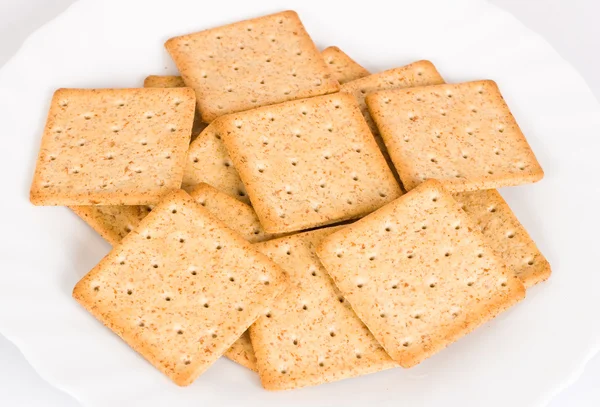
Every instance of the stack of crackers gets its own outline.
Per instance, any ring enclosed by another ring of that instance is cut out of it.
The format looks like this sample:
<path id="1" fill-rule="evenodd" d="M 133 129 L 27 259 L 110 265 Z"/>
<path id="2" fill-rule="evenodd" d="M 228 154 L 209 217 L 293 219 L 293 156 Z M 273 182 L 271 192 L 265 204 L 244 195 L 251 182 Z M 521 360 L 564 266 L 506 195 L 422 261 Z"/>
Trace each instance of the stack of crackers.
<path id="1" fill-rule="evenodd" d="M 334 46 L 319 52 L 295 12 L 287 11 L 170 39 L 165 45 L 180 72 L 181 77 L 148 76 L 142 89 L 60 89 L 53 95 L 30 195 L 34 205 L 67 205 L 112 244 L 114 249 L 75 286 L 73 296 L 80 304 L 178 385 L 189 385 L 222 355 L 258 373 L 264 388 L 271 390 L 292 389 L 329 382 L 400 366 L 406 368 L 418 364 L 524 298 L 526 289 L 550 277 L 550 266 L 495 188 L 538 182 L 544 174 L 495 83 L 488 80 L 446 84 L 432 63 L 423 61 L 372 74 Z"/>

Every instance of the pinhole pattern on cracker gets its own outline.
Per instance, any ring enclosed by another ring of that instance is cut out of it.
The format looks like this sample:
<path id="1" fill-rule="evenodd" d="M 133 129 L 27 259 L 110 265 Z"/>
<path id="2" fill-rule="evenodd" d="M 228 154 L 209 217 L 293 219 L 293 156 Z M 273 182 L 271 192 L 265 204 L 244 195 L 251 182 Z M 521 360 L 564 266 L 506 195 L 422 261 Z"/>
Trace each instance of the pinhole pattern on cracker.
<path id="1" fill-rule="evenodd" d="M 373 120 L 368 111 L 365 99 L 368 94 L 379 91 L 391 89 L 415 87 L 442 84 L 445 82 L 433 64 L 429 61 L 423 60 L 401 67 L 388 70 L 346 83 L 340 89 L 341 92 L 352 94 L 359 103 L 362 112 L 379 146 L 390 165 L 392 165 L 390 158 L 384 143 Z"/>
<path id="2" fill-rule="evenodd" d="M 183 174 L 183 166 L 190 138 L 194 112 L 194 92 L 188 88 L 159 89 L 155 88 L 136 89 L 59 89 L 54 94 L 43 135 L 35 173 L 30 193 L 30 200 L 37 205 L 128 205 L 153 204 L 170 191 L 180 187 Z"/>
<path id="3" fill-rule="evenodd" d="M 370 72 L 351 58 L 339 48 L 335 46 L 331 46 L 324 49 L 321 53 L 330 71 L 333 72 L 335 79 L 341 84 L 348 82 L 370 75 Z"/>
<path id="4" fill-rule="evenodd" d="M 357 316 L 330 279 L 315 253 L 316 246 L 327 236 L 341 227 L 334 227 L 304 233 L 260 243 L 256 247 L 287 271 L 290 286 L 265 313 L 249 328 L 257 360 L 257 365 L 262 384 L 268 390 L 286 390 L 325 383 L 375 372 L 397 366 L 390 358 Z"/>
<path id="5" fill-rule="evenodd" d="M 146 77 L 144 81 L 144 87 L 149 88 L 172 88 L 185 87 L 185 84 L 180 76 L 167 75 L 163 76 L 157 75 L 151 75 Z M 192 129 L 192 135 L 191 140 L 193 141 L 204 129 L 207 125 L 200 120 L 200 116 L 196 113 L 194 117 L 194 123 Z"/>
<path id="6" fill-rule="evenodd" d="M 229 115 L 218 120 L 218 128 L 235 167 L 240 175 L 253 206 L 265 230 L 270 233 L 285 233 L 329 224 L 361 216 L 374 210 L 401 195 L 400 188 L 372 136 L 356 102 L 350 94 L 336 94 L 289 102 Z"/>
<path id="7" fill-rule="evenodd" d="M 468 216 L 438 181 L 430 180 L 400 198 L 361 220 L 328 237 L 317 250 L 319 257 L 335 283 L 361 319 L 394 360 L 404 367 L 414 366 L 445 347 L 524 298 L 525 290 L 521 282 L 494 253 Z"/>
<path id="8" fill-rule="evenodd" d="M 77 284 L 73 292 L 73 297 L 97 318 L 116 333 L 157 368 L 179 385 L 188 385 L 204 371 L 236 341 L 286 286 L 285 276 L 281 269 L 265 256 L 255 250 L 252 245 L 211 215 L 182 190 L 171 193 L 92 270 Z"/>
<path id="9" fill-rule="evenodd" d="M 405 188 L 409 190 L 427 179 L 437 179 L 443 182 L 446 188 L 454 192 L 488 189 L 536 182 L 543 177 L 543 171 L 503 98 L 496 84 L 492 81 L 472 82 L 406 89 L 398 89 L 379 92 L 367 96 L 367 104 Z"/>
<path id="10" fill-rule="evenodd" d="M 339 90 L 339 84 L 333 77 L 319 52 L 295 12 L 286 11 L 170 39 L 165 45 L 181 74 L 185 83 L 196 91 L 198 109 L 204 122 L 209 123 L 222 115 L 286 101 L 331 93 Z"/>
<path id="11" fill-rule="evenodd" d="M 461 204 L 463 209 L 475 223 L 483 235 L 487 240 L 489 245 L 504 262 L 511 271 L 520 278 L 526 287 L 530 287 L 549 278 L 551 271 L 550 265 L 506 202 L 497 190 L 484 190 L 480 191 L 468 192 L 454 194 L 454 198 Z"/>
<path id="12" fill-rule="evenodd" d="M 217 122 L 213 122 L 191 143 L 187 154 L 182 184 L 183 189 L 189 191 L 198 184 L 202 183 L 206 183 L 227 194 L 245 203 L 250 203 L 246 190 L 223 142 L 222 135 L 217 126 Z"/>

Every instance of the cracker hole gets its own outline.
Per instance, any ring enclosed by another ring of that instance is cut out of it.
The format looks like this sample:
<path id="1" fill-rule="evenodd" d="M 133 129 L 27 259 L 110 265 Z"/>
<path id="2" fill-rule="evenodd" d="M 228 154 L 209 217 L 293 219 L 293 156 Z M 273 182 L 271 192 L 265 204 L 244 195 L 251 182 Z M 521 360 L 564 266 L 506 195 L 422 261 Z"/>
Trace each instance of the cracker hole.
<path id="1" fill-rule="evenodd" d="M 191 270 L 191 274 L 194 276 L 198 275 L 197 274 L 197 271 L 193 270 L 192 272 Z"/>
<path id="2" fill-rule="evenodd" d="M 451 253 L 449 252 L 447 252 L 443 255 L 446 257 L 450 257 L 451 255 Z"/>
<path id="3" fill-rule="evenodd" d="M 138 323 L 139 328 L 140 327 L 144 327 L 145 325 L 145 323 L 141 321 Z"/>
<path id="4" fill-rule="evenodd" d="M 433 197 L 432 200 L 433 202 L 437 202 L 437 197 Z"/>
<path id="5" fill-rule="evenodd" d="M 488 211 L 492 213 L 496 212 L 496 208 L 493 206 L 489 208 L 488 207 Z"/>
<path id="6" fill-rule="evenodd" d="M 266 61 L 268 63 L 272 62 L 271 61 L 271 58 L 267 58 Z"/>
<path id="7" fill-rule="evenodd" d="M 293 341 L 293 345 L 298 345 L 298 342 L 295 338 Z"/>
<path id="8" fill-rule="evenodd" d="M 184 243 L 185 241 L 185 239 L 181 238 L 179 240 L 180 243 Z"/>
<path id="9" fill-rule="evenodd" d="M 532 260 L 530 260 L 526 263 L 531 266 L 532 265 L 534 264 L 534 261 Z"/>
<path id="10" fill-rule="evenodd" d="M 217 245 L 216 248 L 216 250 L 221 250 L 222 248 L 222 246 L 221 245 Z"/>
<path id="11" fill-rule="evenodd" d="M 271 314 L 269 313 L 268 312 L 265 316 L 268 318 L 271 318 Z"/>
<path id="12" fill-rule="evenodd" d="M 96 286 L 92 289 L 95 289 L 93 290 L 97 292 L 101 289 L 100 288 L 99 286 Z"/>
<path id="13" fill-rule="evenodd" d="M 216 338 L 217 338 L 217 334 L 216 333 L 212 333 L 211 336 L 213 339 Z"/>
<path id="14" fill-rule="evenodd" d="M 468 158 L 467 154 L 463 154 L 462 157 L 463 159 L 467 159 Z"/>
<path id="15" fill-rule="evenodd" d="M 374 256 L 370 256 L 369 259 L 370 261 L 374 261 L 376 257 Z"/>
<path id="16" fill-rule="evenodd" d="M 357 359 L 361 359 L 362 357 L 363 356 L 359 353 L 356 353 L 356 357 Z"/>
<path id="17" fill-rule="evenodd" d="M 503 134 L 504 130 L 503 128 L 499 128 L 498 130 L 501 134 L 502 132 Z"/>
<path id="18" fill-rule="evenodd" d="M 331 337 L 335 337 L 336 335 L 337 334 L 333 331 L 331 331 L 330 334 Z"/>
<path id="19" fill-rule="evenodd" d="M 492 170 L 488 170 L 488 174 L 493 175 L 493 171 Z"/>
<path id="20" fill-rule="evenodd" d="M 204 308 L 209 308 L 209 305 L 206 301 L 203 305 Z"/>
<path id="21" fill-rule="evenodd" d="M 266 286 L 270 285 L 270 282 L 267 280 L 266 280 L 262 283 Z"/>
<path id="22" fill-rule="evenodd" d="M 281 372 L 281 374 L 286 374 L 287 372 L 287 370 L 283 369 L 279 372 Z"/>
<path id="23" fill-rule="evenodd" d="M 152 236 L 148 235 L 147 234 L 146 239 L 150 240 L 148 239 L 151 239 L 151 237 Z"/>
<path id="24" fill-rule="evenodd" d="M 435 288 L 436 287 L 436 283 L 430 283 L 429 286 L 431 288 Z"/>
<path id="25" fill-rule="evenodd" d="M 295 55 L 299 56 L 303 53 L 300 51 L 299 51 L 295 53 L 297 54 Z"/>
<path id="26" fill-rule="evenodd" d="M 411 259 L 415 256 L 412 254 L 408 254 L 407 257 L 409 259 Z"/>
<path id="27" fill-rule="evenodd" d="M 146 143 L 148 142 L 144 141 L 139 142 L 142 143 L 140 144 L 144 146 L 148 144 Z"/>
<path id="28" fill-rule="evenodd" d="M 235 278 L 234 277 L 230 277 L 229 280 L 230 282 L 234 282 L 235 280 Z"/>
<path id="29" fill-rule="evenodd" d="M 235 309 L 240 312 L 243 311 L 243 307 L 239 306 Z"/>
<path id="30" fill-rule="evenodd" d="M 436 158 L 432 158 L 429 160 L 433 163 L 437 163 L 437 159 Z"/>
<path id="31" fill-rule="evenodd" d="M 506 287 L 507 285 L 507 284 L 504 280 L 501 284 L 502 287 Z"/>
<path id="32" fill-rule="evenodd" d="M 254 236 L 255 235 L 256 235 L 260 234 L 260 230 L 256 229 L 253 231 Z"/>
<path id="33" fill-rule="evenodd" d="M 386 316 L 386 314 L 385 313 L 381 313 L 380 316 L 381 318 L 385 318 Z"/>
<path id="34" fill-rule="evenodd" d="M 178 331 L 177 329 L 177 334 L 179 335 L 183 335 L 183 330 L 179 329 Z"/>
<path id="35" fill-rule="evenodd" d="M 348 203 L 346 204 L 352 205 L 352 201 L 349 199 L 345 201 Z"/>
<path id="36" fill-rule="evenodd" d="M 507 235 L 508 238 L 511 239 L 515 237 L 515 233 L 513 232 L 509 232 Z"/>
<path id="37" fill-rule="evenodd" d="M 467 281 L 467 286 L 473 286 L 474 282 L 470 281 L 468 283 Z"/>
<path id="38" fill-rule="evenodd" d="M 359 288 L 362 288 L 364 286 L 362 285 L 364 284 L 361 283 L 357 284 L 358 289 Z"/>
<path id="39" fill-rule="evenodd" d="M 385 230 L 386 232 L 390 232 L 391 230 L 391 229 L 389 226 L 385 228 Z"/>
<path id="40" fill-rule="evenodd" d="M 130 288 L 128 291 L 127 289 L 127 294 L 130 295 L 134 294 L 133 293 L 133 292 Z"/>
<path id="41" fill-rule="evenodd" d="M 192 362 L 189 360 L 185 360 L 184 363 L 186 365 L 188 365 Z"/>
<path id="42" fill-rule="evenodd" d="M 482 253 L 478 253 L 477 257 L 480 258 L 484 257 L 483 256 L 483 254 Z"/>
<path id="43" fill-rule="evenodd" d="M 166 298 L 165 296 L 165 300 L 169 302 L 170 300 L 171 302 L 171 297 L 167 296 Z"/>
<path id="44" fill-rule="evenodd" d="M 312 271 L 311 274 L 313 276 L 317 276 L 317 273 L 314 271 Z"/>
<path id="45" fill-rule="evenodd" d="M 257 99 L 251 99 L 251 103 L 257 103 Z"/>
<path id="46" fill-rule="evenodd" d="M 398 289 L 398 285 L 396 284 L 395 284 L 390 287 L 393 289 Z"/>
<path id="47" fill-rule="evenodd" d="M 402 344 L 403 347 L 408 347 L 410 344 L 410 342 L 406 341 L 405 340 Z"/>
<path id="48" fill-rule="evenodd" d="M 158 264 L 153 264 L 152 267 L 156 269 L 157 268 L 159 267 Z"/>
<path id="49" fill-rule="evenodd" d="M 360 180 L 359 179 L 358 176 L 353 176 L 353 180 L 356 181 Z"/>
<path id="50" fill-rule="evenodd" d="M 338 301 L 341 303 L 344 303 L 344 298 L 342 297 L 338 297 Z"/>
<path id="51" fill-rule="evenodd" d="M 340 258 L 343 256 L 342 253 L 337 253 L 337 257 Z"/>
<path id="52" fill-rule="evenodd" d="M 264 84 L 263 85 L 266 83 L 264 82 L 266 81 L 262 80 L 261 79 L 260 84 Z"/>
<path id="53" fill-rule="evenodd" d="M 322 367 L 324 366 L 324 363 L 323 362 L 319 362 L 319 366 Z"/>

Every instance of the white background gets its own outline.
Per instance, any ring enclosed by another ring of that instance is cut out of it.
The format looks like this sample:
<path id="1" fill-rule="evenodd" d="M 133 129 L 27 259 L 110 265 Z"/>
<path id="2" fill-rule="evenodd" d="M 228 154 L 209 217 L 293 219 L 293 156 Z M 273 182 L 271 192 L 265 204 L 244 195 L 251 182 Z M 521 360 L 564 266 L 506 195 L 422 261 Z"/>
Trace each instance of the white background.
<path id="1" fill-rule="evenodd" d="M 564 58 L 571 62 L 583 76 L 598 99 L 600 99 L 600 56 L 597 52 L 600 48 L 600 27 L 597 23 L 597 18 L 600 13 L 600 2 L 596 0 L 489 0 L 494 4 L 500 6 L 513 14 L 529 27 L 546 38 Z M 18 349 L 9 342 L 0 334 L 0 406 L 59 406 L 72 407 L 81 406 L 75 400 L 45 383 L 28 364 Z M 4 64 L 18 49 L 25 38 L 33 31 L 68 7 L 75 0 L 0 0 L 0 66 Z M 589 363 L 580 379 L 551 403 L 550 407 L 596 407 L 600 405 L 600 355 Z"/>

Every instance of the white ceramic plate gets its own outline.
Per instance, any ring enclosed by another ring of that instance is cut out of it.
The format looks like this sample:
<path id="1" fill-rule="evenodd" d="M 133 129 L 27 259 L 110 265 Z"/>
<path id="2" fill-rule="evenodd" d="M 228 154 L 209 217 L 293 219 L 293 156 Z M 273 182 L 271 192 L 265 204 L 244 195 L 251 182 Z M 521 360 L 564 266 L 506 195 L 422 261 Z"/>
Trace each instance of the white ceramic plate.
<path id="1" fill-rule="evenodd" d="M 350 2 L 260 1 L 201 2 L 196 0 L 81 1 L 30 37 L 16 57 L 0 72 L 1 157 L 0 242 L 0 331 L 17 344 L 34 367 L 47 380 L 89 406 L 126 405 L 162 406 L 243 405 L 251 406 L 360 405 L 530 406 L 543 404 L 578 375 L 600 344 L 599 266 L 596 254 L 600 226 L 598 174 L 600 170 L 599 147 L 600 107 L 578 74 L 539 38 L 507 14 L 482 1 L 371 1 L 353 7 Z M 34 207 L 28 203 L 28 192 L 46 113 L 53 89 L 60 87 L 138 87 L 146 75 L 176 72 L 161 44 L 169 37 L 283 9 L 296 9 L 320 47 L 336 44 L 373 71 L 398 66 L 423 58 L 432 60 L 448 82 L 488 78 L 496 79 L 546 172 L 546 178 L 538 184 L 501 191 L 553 265 L 552 280 L 532 289 L 523 303 L 410 371 L 399 369 L 292 392 L 268 393 L 262 389 L 255 374 L 223 358 L 189 388 L 177 388 L 77 305 L 70 296 L 73 285 L 110 249 L 107 244 L 66 208 Z"/>

